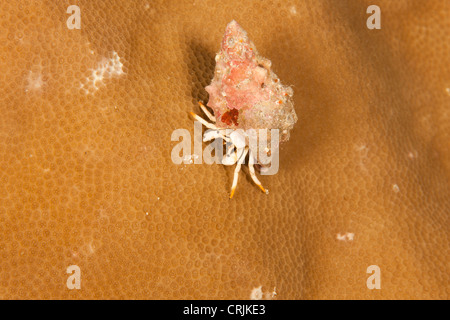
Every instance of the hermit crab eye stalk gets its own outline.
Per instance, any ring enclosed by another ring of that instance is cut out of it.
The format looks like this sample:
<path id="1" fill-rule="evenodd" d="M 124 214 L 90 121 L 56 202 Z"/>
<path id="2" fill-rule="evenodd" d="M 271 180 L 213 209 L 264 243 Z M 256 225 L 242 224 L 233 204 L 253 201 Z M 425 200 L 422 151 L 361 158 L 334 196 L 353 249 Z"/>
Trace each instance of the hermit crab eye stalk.
<path id="1" fill-rule="evenodd" d="M 250 175 L 253 181 L 263 192 L 268 193 L 256 176 L 254 164 L 267 165 L 260 162 L 257 152 L 247 145 L 250 138 L 243 130 L 274 129 L 278 129 L 280 133 L 279 141 L 274 141 L 266 137 L 266 154 L 272 154 L 279 144 L 289 140 L 289 134 L 297 120 L 292 100 L 293 92 L 291 88 L 281 84 L 278 77 L 271 69 L 271 61 L 259 55 L 254 44 L 249 39 L 247 34 L 237 22 L 233 20 L 227 25 L 220 52 L 216 56 L 215 74 L 210 85 L 205 88 L 209 95 L 208 107 L 213 110 L 213 114 L 199 101 L 200 107 L 210 122 L 191 112 L 193 118 L 214 131 L 205 133 L 203 140 L 210 141 L 216 138 L 222 138 L 227 144 L 227 152 L 221 163 L 225 165 L 236 164 L 230 197 L 233 198 L 237 185 L 239 172 L 248 154 L 249 159 L 248 163 Z M 260 146 L 262 137 L 257 136 Z M 238 132 L 229 129 L 244 129 Z"/>

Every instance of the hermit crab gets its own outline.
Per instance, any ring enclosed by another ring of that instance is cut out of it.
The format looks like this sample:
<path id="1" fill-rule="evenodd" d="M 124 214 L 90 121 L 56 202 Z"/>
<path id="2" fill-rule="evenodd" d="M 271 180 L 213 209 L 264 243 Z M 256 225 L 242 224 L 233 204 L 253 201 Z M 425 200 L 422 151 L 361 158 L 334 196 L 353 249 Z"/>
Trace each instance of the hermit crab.
<path id="1" fill-rule="evenodd" d="M 268 164 L 261 161 L 261 153 L 256 152 L 251 146 L 250 141 L 256 138 L 259 146 L 264 145 L 264 153 L 269 155 L 279 148 L 279 144 L 289 140 L 290 132 L 297 120 L 292 100 L 293 92 L 292 88 L 282 85 L 278 77 L 271 69 L 271 61 L 259 55 L 253 42 L 249 40 L 246 31 L 234 20 L 227 25 L 220 49 L 215 58 L 216 63 L 214 77 L 210 85 L 205 88 L 209 95 L 207 106 L 213 110 L 213 114 L 199 101 L 200 107 L 211 123 L 191 112 L 192 117 L 210 129 L 203 136 L 203 141 L 210 141 L 217 138 L 222 138 L 227 145 L 226 152 L 221 164 L 228 165 L 236 164 L 230 196 L 231 199 L 235 192 L 238 180 L 238 174 L 248 155 L 249 172 L 253 181 L 262 191 L 267 193 L 255 174 L 255 164 L 262 168 Z M 263 136 L 260 129 L 275 129 L 279 133 L 277 139 L 267 135 Z"/>

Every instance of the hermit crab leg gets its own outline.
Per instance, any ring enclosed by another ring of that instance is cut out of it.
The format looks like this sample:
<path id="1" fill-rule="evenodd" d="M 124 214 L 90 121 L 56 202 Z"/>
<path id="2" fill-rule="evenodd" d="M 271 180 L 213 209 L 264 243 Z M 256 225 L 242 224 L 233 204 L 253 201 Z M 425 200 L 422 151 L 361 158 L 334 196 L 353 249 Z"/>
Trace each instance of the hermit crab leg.
<path id="1" fill-rule="evenodd" d="M 249 165 L 248 163 L 249 170 L 251 177 L 256 185 L 265 193 L 266 191 L 258 179 L 255 174 L 254 165 L 254 159 L 252 151 L 250 149 L 249 154 Z"/>
<path id="2" fill-rule="evenodd" d="M 202 110 L 211 121 L 215 123 L 216 121 L 216 120 L 215 116 L 211 114 L 203 104 L 200 100 L 199 103 L 199 105 Z"/>
<path id="3" fill-rule="evenodd" d="M 231 190 L 230 198 L 231 200 L 234 195 L 238 180 L 238 174 L 240 170 L 242 164 L 245 160 L 248 150 L 247 146 L 245 149 L 243 148 L 237 150 L 238 155 L 240 152 L 240 156 L 234 172 L 234 175 L 233 182 Z"/>
<path id="4" fill-rule="evenodd" d="M 241 135 L 235 132 L 230 135 L 226 133 L 224 134 L 225 129 L 220 129 L 213 124 L 208 122 L 193 112 L 190 112 L 191 116 L 208 128 L 215 131 L 204 132 L 203 141 L 206 142 L 217 138 L 221 138 L 225 141 L 228 142 L 226 154 L 222 161 L 222 164 L 227 165 L 231 165 L 237 162 L 234 174 L 233 182 L 231 190 L 230 199 L 233 198 L 238 180 L 238 173 L 240 172 L 241 166 L 244 163 L 247 153 L 249 153 L 249 172 L 254 183 L 264 192 L 266 191 L 256 176 L 254 168 L 254 162 L 255 160 L 251 151 L 250 152 L 248 147 L 241 146 L 242 139 Z M 199 102 L 200 107 L 209 119 L 214 122 L 216 121 L 215 117 L 211 114 L 201 102 Z"/>
<path id="5" fill-rule="evenodd" d="M 202 123 L 205 127 L 215 130 L 219 130 L 216 126 L 208 122 L 196 114 L 192 112 L 190 112 L 191 116 L 196 120 Z"/>

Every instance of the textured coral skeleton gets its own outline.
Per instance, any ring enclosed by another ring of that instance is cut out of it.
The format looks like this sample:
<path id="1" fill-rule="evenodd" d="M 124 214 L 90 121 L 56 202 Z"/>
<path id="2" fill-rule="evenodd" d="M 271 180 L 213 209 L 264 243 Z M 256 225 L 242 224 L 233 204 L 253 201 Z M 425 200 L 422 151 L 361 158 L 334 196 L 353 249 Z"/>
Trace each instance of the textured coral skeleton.
<path id="1" fill-rule="evenodd" d="M 194 119 L 201 122 L 204 126 L 212 130 L 207 131 L 202 139 L 206 142 L 218 138 L 222 138 L 227 145 L 225 157 L 223 157 L 222 164 L 227 165 L 236 164 L 230 196 L 231 199 L 235 192 L 238 180 L 238 174 L 248 154 L 248 165 L 250 175 L 253 181 L 263 192 L 268 193 L 256 176 L 254 167 L 256 163 L 262 167 L 268 164 L 262 162 L 253 148 L 249 148 L 249 136 L 245 133 L 252 129 L 279 129 L 279 141 L 275 141 L 270 137 L 263 137 L 257 133 L 260 146 L 264 140 L 266 154 L 270 155 L 282 143 L 289 140 L 289 133 L 297 120 L 292 100 L 293 92 L 292 88 L 282 85 L 278 77 L 271 69 L 271 61 L 259 55 L 253 42 L 249 40 L 246 31 L 234 20 L 227 25 L 220 52 L 215 57 L 216 63 L 214 77 L 210 85 L 205 88 L 209 95 L 207 106 L 213 110 L 213 114 L 200 102 L 200 107 L 211 123 L 191 112 Z"/>

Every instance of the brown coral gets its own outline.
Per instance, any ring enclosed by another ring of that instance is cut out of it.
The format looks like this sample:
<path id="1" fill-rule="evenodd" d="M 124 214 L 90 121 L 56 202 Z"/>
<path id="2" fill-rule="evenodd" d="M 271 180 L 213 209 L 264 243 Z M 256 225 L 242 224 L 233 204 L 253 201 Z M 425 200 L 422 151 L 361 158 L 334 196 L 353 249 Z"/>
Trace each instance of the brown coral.
<path id="1" fill-rule="evenodd" d="M 248 299 L 259 286 L 263 294 L 275 292 L 278 299 L 449 299 L 449 182 L 450 176 L 449 67 L 450 6 L 443 0 L 413 1 L 376 0 L 382 11 L 382 30 L 365 29 L 366 9 L 372 1 L 271 1 L 114 1 L 78 0 L 82 13 L 82 30 L 68 30 L 65 25 L 67 1 L 0 1 L 0 208 L 0 298 L 94 299 L 99 298 L 176 299 Z M 254 41 L 273 61 L 279 76 L 294 87 L 296 105 L 301 103 L 301 119 L 284 150 L 282 167 L 289 167 L 270 179 L 271 192 L 269 198 L 242 178 L 247 194 L 230 202 L 227 197 L 231 169 L 218 170 L 212 166 L 176 166 L 167 158 L 171 151 L 170 136 L 173 129 L 193 127 L 185 112 L 192 110 L 193 98 L 207 99 L 204 87 L 210 82 L 215 63 L 213 58 L 223 27 L 232 17 L 244 22 Z M 90 95 L 79 88 L 105 58 L 112 59 L 114 50 L 120 56 L 125 74 L 104 79 Z M 381 290 L 369 290 L 366 285 L 368 265 L 380 265 L 382 281 Z M 66 267 L 79 264 L 82 274 L 80 290 L 68 290 Z"/>

